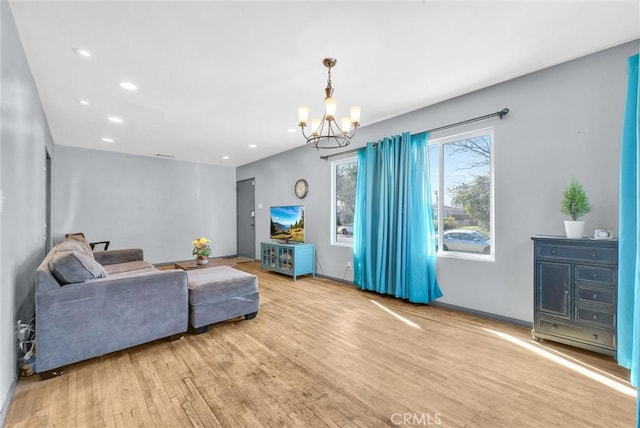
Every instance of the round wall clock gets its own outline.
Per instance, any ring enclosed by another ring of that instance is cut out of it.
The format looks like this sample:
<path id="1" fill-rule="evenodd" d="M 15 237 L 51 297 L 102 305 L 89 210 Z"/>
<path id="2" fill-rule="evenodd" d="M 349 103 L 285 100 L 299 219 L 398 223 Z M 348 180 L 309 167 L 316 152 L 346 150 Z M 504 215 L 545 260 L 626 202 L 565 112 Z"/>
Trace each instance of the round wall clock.
<path id="1" fill-rule="evenodd" d="M 308 192 L 308 184 L 306 180 L 304 179 L 299 179 L 295 184 L 294 190 L 297 197 L 301 199 L 306 197 L 306 196 Z"/>

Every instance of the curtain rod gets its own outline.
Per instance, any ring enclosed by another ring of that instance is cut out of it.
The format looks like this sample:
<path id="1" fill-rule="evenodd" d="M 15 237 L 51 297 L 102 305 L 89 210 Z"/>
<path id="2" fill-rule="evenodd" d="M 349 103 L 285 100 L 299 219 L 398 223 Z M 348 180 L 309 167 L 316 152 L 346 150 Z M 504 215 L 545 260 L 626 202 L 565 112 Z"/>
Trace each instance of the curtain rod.
<path id="1" fill-rule="evenodd" d="M 497 112 L 481 116 L 455 123 L 435 128 L 420 133 L 426 132 L 431 133 L 440 131 L 463 125 L 487 119 L 498 116 L 501 119 L 509 113 L 509 108 L 503 108 L 502 110 Z M 340 152 L 327 155 L 320 156 L 320 158 L 325 160 L 333 157 L 351 153 L 355 152 L 360 149 L 358 148 Z"/>

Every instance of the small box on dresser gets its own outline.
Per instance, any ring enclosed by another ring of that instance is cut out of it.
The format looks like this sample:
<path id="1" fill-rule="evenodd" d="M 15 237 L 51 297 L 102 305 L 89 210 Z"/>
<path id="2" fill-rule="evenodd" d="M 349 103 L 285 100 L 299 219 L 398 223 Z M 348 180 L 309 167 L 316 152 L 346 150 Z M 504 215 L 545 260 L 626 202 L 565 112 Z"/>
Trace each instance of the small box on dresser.
<path id="1" fill-rule="evenodd" d="M 609 355 L 616 356 L 617 280 L 617 239 L 572 239 L 555 236 L 532 236 L 534 248 L 534 323 L 532 333 L 534 339 L 547 339 Z"/>

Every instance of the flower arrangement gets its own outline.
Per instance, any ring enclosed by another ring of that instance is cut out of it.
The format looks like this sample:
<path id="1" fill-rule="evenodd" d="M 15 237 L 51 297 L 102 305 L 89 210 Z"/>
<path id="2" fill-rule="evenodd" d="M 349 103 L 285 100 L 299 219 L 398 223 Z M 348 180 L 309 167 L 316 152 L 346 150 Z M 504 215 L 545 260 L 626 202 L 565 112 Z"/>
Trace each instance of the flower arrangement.
<path id="1" fill-rule="evenodd" d="M 193 247 L 192 254 L 197 256 L 198 258 L 202 257 L 207 259 L 211 253 L 210 240 L 204 237 L 200 237 L 192 241 Z"/>

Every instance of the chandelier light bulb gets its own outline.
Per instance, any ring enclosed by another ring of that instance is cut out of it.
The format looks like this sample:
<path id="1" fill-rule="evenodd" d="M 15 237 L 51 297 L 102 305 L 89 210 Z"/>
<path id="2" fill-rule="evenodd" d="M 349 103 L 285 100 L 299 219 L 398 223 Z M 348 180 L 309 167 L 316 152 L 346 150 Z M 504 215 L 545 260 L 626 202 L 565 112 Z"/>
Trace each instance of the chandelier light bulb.
<path id="1" fill-rule="evenodd" d="M 344 135 L 348 134 L 350 130 L 352 122 L 352 121 L 350 117 L 343 117 L 342 119 L 342 123 L 341 130 Z"/>
<path id="2" fill-rule="evenodd" d="M 360 106 L 352 106 L 350 109 L 351 123 L 355 124 L 359 124 L 360 122 L 361 110 Z"/>
<path id="3" fill-rule="evenodd" d="M 325 117 L 327 121 L 329 121 L 333 120 L 336 114 L 337 106 L 337 101 L 334 97 L 329 97 L 325 99 Z"/>
<path id="4" fill-rule="evenodd" d="M 318 132 L 320 128 L 321 123 L 321 119 L 317 118 L 313 118 L 311 122 L 311 131 L 313 135 L 318 135 Z"/>
<path id="5" fill-rule="evenodd" d="M 309 113 L 309 108 L 306 106 L 300 106 L 298 109 L 299 126 L 304 126 L 308 123 Z"/>

